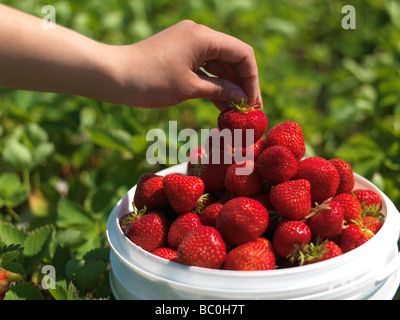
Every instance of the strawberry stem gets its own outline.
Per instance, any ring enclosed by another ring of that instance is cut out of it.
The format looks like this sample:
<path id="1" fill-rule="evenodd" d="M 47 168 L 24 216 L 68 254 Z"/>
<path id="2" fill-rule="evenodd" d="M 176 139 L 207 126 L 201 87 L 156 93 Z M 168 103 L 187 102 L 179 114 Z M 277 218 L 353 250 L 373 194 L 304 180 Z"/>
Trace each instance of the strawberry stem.
<path id="1" fill-rule="evenodd" d="M 133 211 L 129 212 L 127 217 L 125 218 L 123 222 L 123 226 L 126 227 L 134 221 L 138 219 L 143 216 L 146 213 L 147 209 L 145 205 L 141 210 L 138 211 L 134 203 L 132 201 Z"/>
<path id="2" fill-rule="evenodd" d="M 228 103 L 228 104 L 231 108 L 236 109 L 240 112 L 242 113 L 246 113 L 252 110 L 254 108 L 248 104 L 243 98 L 240 103 L 236 103 L 231 101 L 229 102 Z"/>

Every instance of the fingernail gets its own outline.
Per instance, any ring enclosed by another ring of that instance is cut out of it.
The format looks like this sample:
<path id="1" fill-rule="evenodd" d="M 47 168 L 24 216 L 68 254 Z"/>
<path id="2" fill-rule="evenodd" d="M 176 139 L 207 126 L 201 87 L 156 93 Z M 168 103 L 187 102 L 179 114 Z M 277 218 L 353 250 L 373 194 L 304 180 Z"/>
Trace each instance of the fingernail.
<path id="1" fill-rule="evenodd" d="M 239 88 L 234 88 L 236 89 L 232 89 L 229 95 L 229 100 L 233 102 L 238 103 L 243 99 L 246 101 L 247 99 L 248 101 L 248 97 L 246 94 L 243 90 Z"/>

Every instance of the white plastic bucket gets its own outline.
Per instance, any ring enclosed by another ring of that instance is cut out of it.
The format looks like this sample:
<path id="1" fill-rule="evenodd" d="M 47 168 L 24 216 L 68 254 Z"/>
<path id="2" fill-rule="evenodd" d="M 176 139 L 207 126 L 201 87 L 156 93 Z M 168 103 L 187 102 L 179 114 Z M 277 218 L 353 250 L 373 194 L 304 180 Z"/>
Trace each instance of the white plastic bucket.
<path id="1" fill-rule="evenodd" d="M 400 283 L 400 254 L 397 246 L 400 230 L 400 215 L 393 203 L 375 185 L 355 173 L 356 188 L 371 189 L 380 195 L 383 205 L 382 211 L 385 216 L 383 227 L 371 240 L 359 247 L 338 257 L 326 261 L 303 266 L 265 271 L 254 271 L 250 272 L 218 270 L 186 266 L 165 260 L 151 254 L 132 243 L 122 232 L 119 225 L 119 217 L 132 210 L 132 202 L 136 187 L 132 187 L 123 199 L 119 201 L 110 214 L 107 226 L 107 237 L 111 247 L 110 260 L 111 267 L 110 280 L 113 293 L 117 299 L 154 299 L 273 299 L 392 299 Z M 173 172 L 186 173 L 186 163 L 158 172 L 159 176 Z"/>

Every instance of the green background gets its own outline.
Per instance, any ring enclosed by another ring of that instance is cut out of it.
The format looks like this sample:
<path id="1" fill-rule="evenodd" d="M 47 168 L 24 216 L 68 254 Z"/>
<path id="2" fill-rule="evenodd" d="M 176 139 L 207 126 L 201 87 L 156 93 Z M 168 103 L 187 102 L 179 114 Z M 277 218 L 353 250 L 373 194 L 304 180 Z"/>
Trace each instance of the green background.
<path id="1" fill-rule="evenodd" d="M 260 0 L 150 0 L 130 0 L 46 1 L 25 0 L 1 2 L 40 17 L 46 16 L 41 12 L 43 5 L 53 5 L 56 10 L 56 22 L 102 42 L 119 45 L 137 42 L 184 19 L 190 19 L 239 38 L 253 46 L 257 58 L 264 109 L 271 127 L 286 120 L 297 121 L 302 128 L 307 144 L 306 156 L 316 155 L 327 158 L 339 157 L 349 162 L 355 171 L 375 183 L 400 209 L 400 2 L 392 0 L 337 1 L 299 0 L 266 1 Z M 45 298 L 77 298 L 74 285 L 79 289 L 79 298 L 112 298 L 107 281 L 107 244 L 105 230 L 108 213 L 144 171 L 157 171 L 165 166 L 147 164 L 146 149 L 154 142 L 146 140 L 146 133 L 153 128 L 161 128 L 168 134 L 168 121 L 178 121 L 178 130 L 192 128 L 198 131 L 215 127 L 218 111 L 210 102 L 201 99 L 188 101 L 173 107 L 156 110 L 135 109 L 80 97 L 12 90 L 0 88 L 0 212 L 2 244 L 9 245 L 18 239 L 12 226 L 22 226 L 42 240 L 40 248 L 45 254 L 37 255 L 34 269 L 28 267 L 21 252 L 9 249 L 8 253 L 15 253 L 14 270 L 23 274 L 25 287 L 41 281 L 40 266 L 44 264 L 68 266 L 57 272 L 57 292 L 40 294 Z M 343 18 L 342 7 L 350 4 L 356 8 L 356 29 L 343 30 L 341 23 Z M 95 266 L 90 278 L 84 266 L 90 263 Z M 177 144 L 166 137 L 172 148 L 180 148 Z M 12 293 L 15 299 L 20 291 L 30 291 L 25 288 Z"/>

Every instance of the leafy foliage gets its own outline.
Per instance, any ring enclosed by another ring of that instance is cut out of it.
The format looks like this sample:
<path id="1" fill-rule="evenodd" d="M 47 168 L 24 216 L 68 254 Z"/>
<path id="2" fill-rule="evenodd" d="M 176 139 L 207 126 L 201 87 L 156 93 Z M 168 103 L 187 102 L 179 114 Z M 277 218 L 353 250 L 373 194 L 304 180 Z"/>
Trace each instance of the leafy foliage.
<path id="1" fill-rule="evenodd" d="M 257 58 L 265 112 L 268 117 L 270 127 L 289 119 L 301 124 L 307 144 L 307 155 L 318 154 L 327 158 L 340 157 L 350 162 L 356 172 L 373 181 L 400 209 L 400 81 L 399 76 L 400 4 L 394 0 L 339 1 L 295 0 L 270 1 L 256 0 L 134 0 L 89 0 L 84 2 L 56 0 L 51 2 L 56 10 L 57 22 L 97 40 L 118 45 L 136 42 L 183 19 L 190 19 L 239 38 L 253 46 Z M 158 110 L 135 109 L 80 97 L 12 90 L 0 87 L 0 266 L 21 274 L 23 280 L 10 289 L 5 299 L 25 299 L 29 298 L 64 299 L 113 298 L 108 283 L 106 225 L 108 215 L 115 204 L 137 180 L 144 171 L 156 171 L 172 164 L 150 166 L 146 159 L 146 150 L 153 141 L 146 141 L 146 133 L 153 128 L 161 128 L 168 134 L 168 120 L 177 121 L 179 130 L 186 128 L 201 129 L 215 127 L 218 110 L 206 100 L 187 101 L 175 107 Z M 39 0 L 13 1 L 7 0 L 3 3 L 42 17 L 41 9 L 48 2 Z M 345 30 L 341 27 L 342 7 L 350 3 L 356 8 L 357 25 L 355 30 Z M 55 265 L 57 278 L 55 289 L 41 289 L 42 265 Z M 167 135 L 168 146 L 178 149 L 184 142 L 176 142 Z"/>

